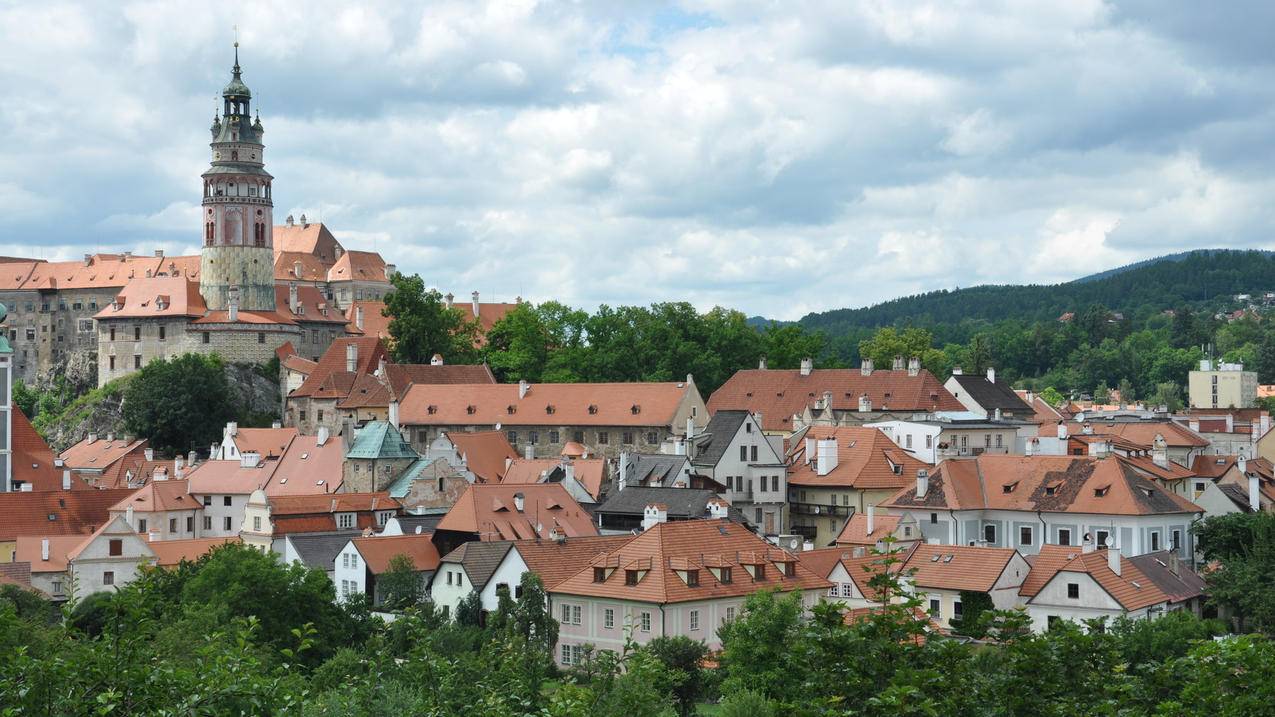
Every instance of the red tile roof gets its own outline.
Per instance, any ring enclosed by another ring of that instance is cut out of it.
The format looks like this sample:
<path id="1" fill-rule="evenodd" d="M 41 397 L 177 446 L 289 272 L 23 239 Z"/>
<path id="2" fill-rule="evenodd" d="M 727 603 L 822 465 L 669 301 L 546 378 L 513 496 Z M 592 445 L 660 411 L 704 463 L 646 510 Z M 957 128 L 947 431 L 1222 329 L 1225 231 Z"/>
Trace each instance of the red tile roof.
<path id="1" fill-rule="evenodd" d="M 382 574 L 389 571 L 391 560 L 398 555 L 405 555 L 411 559 L 417 571 L 435 571 L 441 559 L 429 533 L 397 536 L 381 536 L 354 538 L 353 543 L 373 574 Z"/>
<path id="2" fill-rule="evenodd" d="M 414 385 L 408 392 L 400 407 L 400 422 L 411 425 L 536 425 L 671 426 L 678 408 L 688 392 L 696 390 L 692 384 L 682 383 L 606 383 L 536 384 L 529 386 L 525 397 L 519 398 L 520 385 L 514 384 L 488 384 Z"/>
<path id="3" fill-rule="evenodd" d="M 371 282 L 388 282 L 386 263 L 378 253 L 359 251 L 345 251 L 330 268 L 327 273 L 328 282 L 350 281 Z"/>
<path id="4" fill-rule="evenodd" d="M 1063 420 L 1063 416 L 1043 399 L 1039 395 L 1027 390 L 1015 390 L 1016 394 L 1031 406 L 1033 410 L 1033 416 L 1024 420 L 1044 426 L 1055 426 Z"/>
<path id="5" fill-rule="evenodd" d="M 566 470 L 563 458 L 539 458 L 535 459 L 515 458 L 501 479 L 501 484 L 538 484 L 545 474 L 559 468 Z M 604 475 L 605 459 L 575 459 L 570 462 L 574 470 L 575 479 L 583 486 L 588 493 L 596 499 L 600 494 Z"/>
<path id="6" fill-rule="evenodd" d="M 471 432 L 457 431 L 447 433 L 446 436 L 457 450 L 458 455 L 464 459 L 468 468 L 480 481 L 494 483 L 499 481 L 505 472 L 507 459 L 518 458 L 518 452 L 510 445 L 504 432 L 492 430 Z"/>
<path id="7" fill-rule="evenodd" d="M 135 512 L 177 511 L 198 509 L 202 506 L 189 492 L 189 482 L 185 480 L 162 480 L 152 482 L 136 490 L 128 497 L 118 502 L 109 509 L 113 512 L 125 511 L 131 506 Z"/>
<path id="8" fill-rule="evenodd" d="M 1136 610 L 1160 603 L 1169 601 L 1169 597 L 1130 560 L 1120 556 L 1121 572 L 1118 576 L 1109 568 L 1107 550 L 1097 550 L 1087 553 L 1078 547 L 1044 545 L 1033 561 L 1031 570 L 1020 589 L 1020 594 L 1027 597 L 1035 597 L 1058 573 L 1069 572 L 1088 574 L 1107 592 L 1127 610 Z"/>
<path id="9" fill-rule="evenodd" d="M 16 539 L 15 561 L 30 563 L 32 573 L 64 572 L 67 568 L 68 555 L 77 549 L 91 537 L 92 533 L 72 535 L 48 536 L 49 544 L 49 560 L 43 560 L 43 537 L 24 535 Z"/>
<path id="10" fill-rule="evenodd" d="M 513 543 L 529 570 L 539 576 L 546 589 L 551 589 L 579 572 L 582 566 L 587 565 L 600 554 L 612 552 L 632 540 L 634 536 L 628 534 L 615 536 L 586 536 L 557 541 L 553 540 L 521 540 Z"/>
<path id="11" fill-rule="evenodd" d="M 877 589 L 869 583 L 873 577 L 881 573 L 885 556 L 867 552 L 856 557 L 851 547 L 832 547 L 801 552 L 796 554 L 799 561 L 820 577 L 828 580 L 838 563 L 843 567 L 859 591 L 866 599 L 873 600 L 878 598 Z M 897 573 L 914 549 L 914 544 L 895 551 L 894 557 L 898 562 L 892 567 L 892 571 Z"/>
<path id="12" fill-rule="evenodd" d="M 297 286 L 298 305 L 296 313 L 292 311 L 290 300 L 290 288 L 288 284 L 275 284 L 277 312 L 297 322 L 325 323 L 344 326 L 346 322 L 344 316 L 322 293 L 317 287 L 303 284 Z"/>
<path id="13" fill-rule="evenodd" d="M 215 548 L 230 543 L 239 543 L 241 539 L 237 536 L 172 540 L 157 540 L 149 541 L 148 545 L 155 554 L 157 565 L 163 567 L 173 567 L 178 565 L 183 561 L 194 562 Z"/>
<path id="14" fill-rule="evenodd" d="M 104 470 L 132 452 L 144 450 L 148 442 L 144 439 L 126 440 L 119 438 L 108 439 L 95 436 L 89 436 L 65 450 L 59 456 L 67 467 L 74 469 Z"/>
<path id="15" fill-rule="evenodd" d="M 402 364 L 388 363 L 385 367 L 394 395 L 402 399 L 413 384 L 496 384 L 495 378 L 486 364 L 473 365 L 459 364 L 446 364 L 437 366 L 430 364 Z"/>
<path id="16" fill-rule="evenodd" d="M 831 393 L 833 411 L 856 411 L 860 396 L 866 392 L 875 411 L 930 411 L 937 410 L 962 411 L 965 407 L 955 399 L 932 374 L 923 369 L 917 376 L 909 376 L 906 371 L 877 370 L 866 376 L 858 369 L 818 369 L 803 377 L 799 370 L 749 369 L 738 371 L 709 398 L 708 407 L 711 414 L 719 410 L 745 410 L 762 414 L 763 429 L 769 431 L 792 431 L 792 415 L 802 413 L 807 406 L 822 398 L 825 392 Z"/>
<path id="17" fill-rule="evenodd" d="M 468 486 L 449 511 L 436 526 L 436 530 L 478 534 L 480 539 L 486 541 L 528 539 L 536 537 L 547 538 L 554 529 L 570 538 L 598 534 L 592 519 L 559 483 L 528 485 L 476 484 Z M 523 510 L 518 509 L 516 495 L 523 496 Z"/>
<path id="18" fill-rule="evenodd" d="M 878 514 L 874 516 L 873 533 L 869 534 L 867 528 L 868 521 L 866 513 L 855 512 L 849 519 L 835 540 L 837 546 L 873 546 L 895 532 L 902 516 Z"/>
<path id="19" fill-rule="evenodd" d="M 20 535 L 48 536 L 55 535 L 78 535 L 91 533 L 108 520 L 110 507 L 135 492 L 128 489 L 86 490 L 67 491 L 0 492 L 0 528 L 0 541 L 9 541 Z"/>
<path id="20" fill-rule="evenodd" d="M 93 254 L 86 260 L 54 262 L 14 263 L 0 267 L 0 288 L 9 290 L 100 289 L 123 287 L 133 279 L 161 276 L 176 276 L 197 281 L 200 268 L 200 256 L 186 256 L 172 257 L 113 254 Z"/>
<path id="21" fill-rule="evenodd" d="M 902 568 L 911 572 L 910 581 L 918 587 L 961 591 L 990 592 L 1018 553 L 1015 549 L 971 546 L 918 544 Z"/>
<path id="22" fill-rule="evenodd" d="M 273 533 L 276 537 L 290 534 L 337 531 L 336 513 L 356 513 L 355 531 L 375 527 L 375 512 L 386 510 L 401 512 L 401 505 L 385 492 L 373 493 L 347 493 L 324 495 L 299 495 L 277 496 L 269 498 L 271 515 L 270 519 L 274 527 Z"/>
<path id="23" fill-rule="evenodd" d="M 291 396 L 302 397 L 326 394 L 338 398 L 346 396 L 353 385 L 356 375 L 360 373 L 371 373 L 376 370 L 382 358 L 388 358 L 388 354 L 383 343 L 377 337 L 343 337 L 335 340 L 323 354 L 303 384 L 292 392 Z M 355 346 L 357 351 L 354 372 L 347 372 L 347 351 L 349 346 Z"/>
<path id="24" fill-rule="evenodd" d="M 553 593 L 589 596 L 662 604 L 744 596 L 763 589 L 799 590 L 826 589 L 831 584 L 799 562 L 795 556 L 778 549 L 739 524 L 724 520 L 690 520 L 658 524 L 608 553 L 595 557 L 589 565 L 552 589 Z M 721 582 L 710 568 L 728 565 L 732 574 L 730 582 Z M 692 570 L 697 572 L 698 586 L 690 586 L 682 576 Z M 751 577 L 745 566 L 756 566 L 763 571 L 757 580 Z M 605 580 L 596 581 L 595 566 L 608 570 Z M 635 570 L 639 579 L 636 585 L 626 585 L 627 575 Z M 784 564 L 792 565 L 794 576 L 784 576 L 779 568 Z"/>
<path id="25" fill-rule="evenodd" d="M 1210 445 L 1208 441 L 1187 427 L 1171 421 L 1089 421 L 1095 435 L 1115 435 L 1144 446 L 1152 446 L 1156 435 L 1162 435 L 1169 447 L 1204 448 Z M 1073 422 L 1068 424 L 1068 433 L 1072 435 L 1083 435 L 1083 424 Z"/>
<path id="26" fill-rule="evenodd" d="M 298 430 L 294 427 L 282 427 L 278 428 L 238 428 L 233 440 L 241 453 L 255 452 L 263 458 L 281 456 L 287 449 L 292 440 L 298 436 Z"/>
<path id="27" fill-rule="evenodd" d="M 290 224 L 273 226 L 272 240 L 276 253 L 290 252 L 313 256 L 325 263 L 335 262 L 340 244 L 324 224 L 316 222 Z"/>
<path id="28" fill-rule="evenodd" d="M 245 495 L 266 486 L 279 462 L 271 460 L 263 461 L 257 467 L 249 468 L 243 467 L 239 459 L 234 460 L 214 460 L 204 461 L 188 472 L 188 484 L 190 493 L 197 496 L 225 494 L 236 495 Z"/>
<path id="29" fill-rule="evenodd" d="M 338 436 L 330 436 L 323 445 L 319 445 L 318 436 L 295 436 L 289 444 L 288 449 L 278 463 L 264 492 L 273 499 L 284 496 L 320 496 L 338 492 L 343 484 L 344 441 Z"/>
<path id="30" fill-rule="evenodd" d="M 62 471 L 54 465 L 54 455 L 46 442 L 35 430 L 23 412 L 14 404 L 10 404 L 11 424 L 12 480 L 31 485 L 33 491 L 60 491 L 62 487 Z M 72 490 L 86 489 L 88 486 L 81 481 L 72 480 Z"/>
<path id="31" fill-rule="evenodd" d="M 347 332 L 386 339 L 390 338 L 389 328 L 390 318 L 383 314 L 385 303 L 381 301 L 355 301 L 346 309 Z M 356 325 L 358 308 L 363 308 L 363 324 L 361 329 Z"/>
<path id="32" fill-rule="evenodd" d="M 106 305 L 94 317 L 100 320 L 135 318 L 190 317 L 202 317 L 207 310 L 197 282 L 185 276 L 167 277 L 143 277 L 131 279 L 118 293 L 114 303 Z"/>
<path id="33" fill-rule="evenodd" d="M 917 469 L 932 469 L 931 465 L 917 459 L 902 449 L 877 428 L 812 426 L 797 436 L 789 451 L 788 483 L 796 486 L 854 488 L 862 490 L 877 489 L 898 489 L 914 484 Z M 815 456 L 806 457 L 806 440 L 819 440 L 834 439 L 837 446 L 837 466 L 825 475 L 817 475 Z"/>

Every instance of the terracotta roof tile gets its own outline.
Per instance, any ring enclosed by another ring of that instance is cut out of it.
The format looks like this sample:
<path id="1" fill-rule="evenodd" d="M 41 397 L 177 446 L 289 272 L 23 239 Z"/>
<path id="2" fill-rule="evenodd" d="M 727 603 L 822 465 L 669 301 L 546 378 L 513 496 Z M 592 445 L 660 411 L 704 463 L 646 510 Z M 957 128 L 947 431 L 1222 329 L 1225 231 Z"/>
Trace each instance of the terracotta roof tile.
<path id="1" fill-rule="evenodd" d="M 189 492 L 189 482 L 185 480 L 162 480 L 151 482 L 135 491 L 128 497 L 111 506 L 111 512 L 125 511 L 131 506 L 135 512 L 175 511 L 200 509 L 201 505 Z"/>
<path id="2" fill-rule="evenodd" d="M 237 536 L 226 536 L 228 537 L 203 538 L 176 540 L 153 540 L 148 543 L 151 550 L 155 553 L 157 565 L 163 567 L 171 567 L 179 565 L 183 561 L 194 562 L 215 548 L 230 543 L 239 543 L 241 539 Z"/>
<path id="3" fill-rule="evenodd" d="M 465 460 L 468 468 L 480 481 L 493 483 L 498 482 L 504 475 L 507 459 L 511 460 L 518 457 L 518 453 L 508 441 L 504 431 L 492 431 L 469 432 L 457 431 L 447 433 L 446 436 L 456 449 L 459 456 Z"/>
<path id="4" fill-rule="evenodd" d="M 1137 610 L 1169 600 L 1169 596 L 1165 594 L 1155 582 L 1146 576 L 1136 564 L 1128 558 L 1120 556 L 1121 572 L 1119 576 L 1110 569 L 1106 549 L 1084 553 L 1081 549 L 1062 546 L 1042 546 L 1042 553 L 1036 557 L 1026 581 L 1020 589 L 1020 595 L 1034 597 L 1053 579 L 1063 573 L 1079 573 L 1088 574 L 1126 610 Z M 1045 551 L 1050 548 L 1061 548 L 1061 550 L 1051 550 L 1047 557 Z"/>
<path id="5" fill-rule="evenodd" d="M 1018 553 L 1015 549 L 969 546 L 918 544 L 902 568 L 906 571 L 913 571 L 909 581 L 918 586 L 939 589 L 990 592 L 996 583 Z"/>
<path id="6" fill-rule="evenodd" d="M 550 589 L 579 572 L 582 566 L 587 565 L 600 554 L 609 553 L 635 538 L 631 535 L 613 536 L 586 536 L 559 541 L 547 540 L 522 540 L 513 543 L 529 570 L 539 576 L 546 589 Z"/>
<path id="7" fill-rule="evenodd" d="M 129 454 L 138 451 L 144 450 L 147 444 L 145 439 L 126 440 L 119 438 L 108 439 L 96 436 L 87 437 L 63 451 L 59 456 L 67 467 L 74 469 L 104 470 Z"/>
<path id="8" fill-rule="evenodd" d="M 14 404 L 10 404 L 11 452 L 12 479 L 32 486 L 32 491 L 60 491 L 62 487 L 62 471 L 54 465 L 54 455 L 48 445 L 35 429 L 22 411 Z M 81 481 L 72 481 L 72 490 L 88 489 L 88 486 Z"/>
<path id="9" fill-rule="evenodd" d="M 117 294 L 115 302 L 104 307 L 95 315 L 96 319 L 103 320 L 133 318 L 185 317 L 202 317 L 207 310 L 197 282 L 185 276 L 169 277 L 146 277 L 142 276 L 130 280 Z"/>
<path id="10" fill-rule="evenodd" d="M 1172 421 L 1089 421 L 1095 435 L 1115 435 L 1145 446 L 1152 446 L 1156 435 L 1163 435 L 1169 447 L 1205 448 L 1209 445 L 1208 441 L 1187 427 Z M 1083 424 L 1073 422 L 1068 424 L 1068 432 L 1072 435 L 1083 435 Z"/>
<path id="11" fill-rule="evenodd" d="M 610 383 L 532 384 L 524 397 L 519 398 L 520 386 L 516 384 L 489 384 L 415 385 L 408 391 L 400 409 L 401 423 L 415 425 L 552 425 L 649 426 L 671 426 L 677 410 L 688 391 L 695 391 L 694 385 L 685 383 Z"/>
<path id="12" fill-rule="evenodd" d="M 440 557 L 430 534 L 414 534 L 398 536 L 381 536 L 354 538 L 353 543 L 373 574 L 383 574 L 389 570 L 391 561 L 395 556 L 405 555 L 411 559 L 417 571 L 434 571 L 438 568 Z"/>
<path id="13" fill-rule="evenodd" d="M 265 490 L 266 494 L 273 499 L 289 496 L 321 496 L 339 491 L 343 483 L 344 441 L 338 436 L 329 436 L 326 442 L 320 446 L 318 436 L 299 436 L 294 437 L 273 472 Z"/>
<path id="14" fill-rule="evenodd" d="M 560 468 L 565 471 L 567 463 L 561 458 L 540 458 L 536 459 L 514 458 L 501 480 L 501 484 L 538 484 L 544 475 Z M 594 499 L 598 498 L 601 491 L 604 476 L 605 464 L 604 459 L 575 459 L 570 461 L 576 479 Z"/>
<path id="15" fill-rule="evenodd" d="M 863 489 L 898 489 L 914 484 L 917 469 L 932 469 L 931 465 L 919 460 L 902 450 L 887 436 L 877 428 L 811 426 L 793 442 L 788 455 L 790 463 L 788 481 L 790 485 L 817 487 L 830 486 Z M 807 464 L 806 448 L 808 440 L 817 440 L 835 439 L 837 447 L 837 466 L 823 477 L 817 474 L 814 455 Z"/>
<path id="16" fill-rule="evenodd" d="M 327 273 L 328 282 L 350 281 L 371 282 L 389 282 L 386 263 L 378 253 L 359 251 L 345 251 L 330 268 Z"/>
<path id="17" fill-rule="evenodd" d="M 719 410 L 745 410 L 762 414 L 764 431 L 792 431 L 792 415 L 801 413 L 827 392 L 832 394 L 832 409 L 840 411 L 857 409 L 860 396 L 866 392 L 876 411 L 885 406 L 894 411 L 930 411 L 937 410 L 960 411 L 965 409 L 931 373 L 923 370 L 916 376 L 909 376 L 906 371 L 878 370 L 865 377 L 859 369 L 817 369 L 805 377 L 797 370 L 746 369 L 737 372 L 711 396 L 708 402 L 709 411 L 713 413 Z"/>
<path id="18" fill-rule="evenodd" d="M 835 540 L 837 546 L 872 546 L 893 533 L 898 527 L 901 516 L 878 514 L 874 516 L 873 532 L 870 536 L 867 529 L 868 521 L 866 513 L 855 512 L 849 519 Z"/>
<path id="19" fill-rule="evenodd" d="M 68 556 L 92 536 L 91 532 L 83 534 L 52 536 L 20 536 L 16 538 L 15 561 L 30 563 L 32 573 L 64 572 L 67 568 Z M 46 537 L 49 541 L 49 560 L 42 560 L 42 542 Z"/>
<path id="20" fill-rule="evenodd" d="M 596 535 L 597 531 L 591 518 L 560 484 L 512 485 L 490 484 L 474 484 L 469 486 L 439 523 L 435 529 L 477 534 L 483 541 L 528 539 L 535 537 L 548 538 L 554 529 L 569 538 Z M 523 496 L 523 510 L 518 509 L 517 495 Z"/>
<path id="21" fill-rule="evenodd" d="M 381 358 L 389 356 L 382 342 L 377 337 L 343 337 L 335 340 L 323 354 L 303 384 L 292 392 L 291 396 L 300 397 L 312 396 L 322 389 L 337 397 L 345 397 L 353 385 L 355 375 L 362 373 L 372 373 L 378 367 Z M 349 346 L 355 346 L 357 354 L 354 373 L 347 372 L 347 351 Z M 335 382 L 329 383 L 329 378 L 338 373 L 349 378 L 342 378 Z M 339 393 L 343 385 L 345 393 Z"/>
<path id="22" fill-rule="evenodd" d="M 103 490 L 87 489 L 71 491 L 45 491 L 0 493 L 0 515 L 5 516 L 0 522 L 0 541 L 12 540 L 19 535 L 49 536 L 58 535 L 87 535 L 108 521 L 110 507 L 135 492 L 128 489 L 111 489 Z"/>
<path id="23" fill-rule="evenodd" d="M 272 241 L 277 253 L 295 253 L 313 256 L 324 262 L 334 262 L 341 245 L 324 224 L 317 221 L 290 225 L 275 225 L 272 231 Z"/>

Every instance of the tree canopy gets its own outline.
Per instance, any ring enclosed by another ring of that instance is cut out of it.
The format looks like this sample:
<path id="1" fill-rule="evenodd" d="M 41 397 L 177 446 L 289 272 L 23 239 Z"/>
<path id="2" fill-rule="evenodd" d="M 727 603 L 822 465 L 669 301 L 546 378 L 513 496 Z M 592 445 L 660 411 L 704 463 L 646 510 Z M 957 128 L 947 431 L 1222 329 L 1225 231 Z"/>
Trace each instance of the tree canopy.
<path id="1" fill-rule="evenodd" d="M 221 439 L 224 425 L 236 417 L 238 410 L 228 386 L 223 365 L 219 357 L 196 354 L 186 354 L 178 357 L 152 360 L 130 377 L 123 394 L 122 414 L 127 430 L 137 435 L 148 437 L 152 447 L 165 454 L 184 453 L 196 448 L 201 449 Z"/>

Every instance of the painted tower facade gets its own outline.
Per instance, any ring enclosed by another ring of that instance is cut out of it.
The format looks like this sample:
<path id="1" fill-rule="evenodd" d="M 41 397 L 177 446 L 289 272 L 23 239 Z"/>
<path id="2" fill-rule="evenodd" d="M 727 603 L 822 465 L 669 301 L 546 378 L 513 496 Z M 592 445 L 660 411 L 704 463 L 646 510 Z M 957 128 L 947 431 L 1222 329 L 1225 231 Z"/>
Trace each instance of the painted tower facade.
<path id="1" fill-rule="evenodd" d="M 265 311 L 275 311 L 272 228 L 272 176 L 264 170 L 263 128 L 259 116 L 254 121 L 250 113 L 251 92 L 242 81 L 236 42 L 232 80 L 223 90 L 223 109 L 220 117 L 215 117 L 211 129 L 211 165 L 203 175 L 203 196 L 204 244 L 201 254 L 200 292 L 209 310 L 230 310 Z"/>

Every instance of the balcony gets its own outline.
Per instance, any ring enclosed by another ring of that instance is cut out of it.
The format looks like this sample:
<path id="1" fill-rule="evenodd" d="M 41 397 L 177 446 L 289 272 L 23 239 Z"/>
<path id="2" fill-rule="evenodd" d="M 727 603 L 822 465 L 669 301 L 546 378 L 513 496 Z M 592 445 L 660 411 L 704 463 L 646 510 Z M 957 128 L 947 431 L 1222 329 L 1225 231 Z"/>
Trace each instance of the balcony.
<path id="1" fill-rule="evenodd" d="M 804 540 L 809 540 L 813 541 L 817 536 L 817 528 L 814 526 L 796 525 L 792 525 L 789 532 L 802 536 Z"/>
<path id="2" fill-rule="evenodd" d="M 823 504 L 796 502 L 790 502 L 789 507 L 790 513 L 796 515 L 804 515 L 828 517 L 848 517 L 854 513 L 854 507 L 828 504 Z"/>

